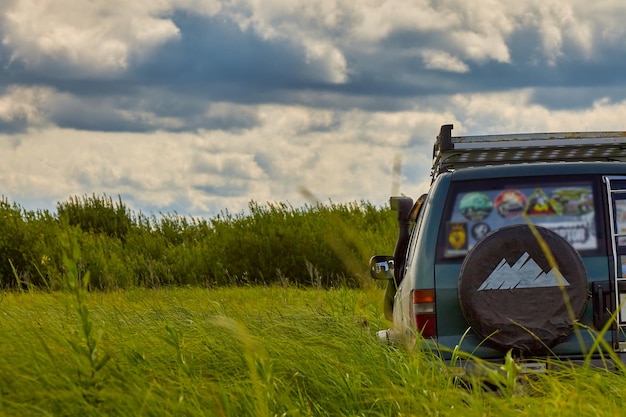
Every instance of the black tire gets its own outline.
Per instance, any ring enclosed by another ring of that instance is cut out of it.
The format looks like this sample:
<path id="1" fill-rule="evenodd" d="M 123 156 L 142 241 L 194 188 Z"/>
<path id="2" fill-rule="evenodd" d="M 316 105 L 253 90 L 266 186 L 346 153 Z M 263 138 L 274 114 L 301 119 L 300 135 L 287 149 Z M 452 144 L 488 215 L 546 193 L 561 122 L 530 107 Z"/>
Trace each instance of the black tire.
<path id="1" fill-rule="evenodd" d="M 586 272 L 580 256 L 565 239 L 549 229 L 537 226 L 536 229 L 551 252 L 557 267 L 553 269 L 539 242 L 528 225 L 512 225 L 494 231 L 477 243 L 467 255 L 461 268 L 458 289 L 459 302 L 465 319 L 477 335 L 503 350 L 512 349 L 530 353 L 543 352 L 566 339 L 573 331 L 573 322 L 581 318 L 586 306 L 588 295 Z"/>

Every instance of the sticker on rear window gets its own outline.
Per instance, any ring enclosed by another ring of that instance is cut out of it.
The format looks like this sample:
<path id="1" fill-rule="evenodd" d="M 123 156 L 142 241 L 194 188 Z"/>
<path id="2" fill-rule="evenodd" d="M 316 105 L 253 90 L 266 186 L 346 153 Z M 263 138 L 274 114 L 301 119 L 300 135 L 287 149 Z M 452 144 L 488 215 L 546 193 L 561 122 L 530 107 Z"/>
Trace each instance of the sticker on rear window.
<path id="1" fill-rule="evenodd" d="M 473 183 L 464 184 L 454 195 L 454 203 L 441 230 L 441 248 L 446 258 L 463 256 L 488 234 L 506 226 L 530 222 L 553 230 L 563 237 L 577 250 L 596 250 L 600 247 L 596 208 L 598 200 L 594 195 L 594 189 L 591 181 L 550 180 L 541 178 L 533 181 L 521 179 L 519 183 L 509 180 L 505 184 L 501 182 L 476 182 L 481 188 L 472 188 Z M 626 199 L 614 203 L 615 215 L 617 220 L 616 229 L 626 234 Z M 617 243 L 621 246 L 626 246 L 626 237 L 620 237 Z"/>
<path id="2" fill-rule="evenodd" d="M 459 251 L 461 250 L 466 251 L 468 246 L 467 233 L 467 223 L 449 223 L 448 226 L 447 240 L 446 244 L 447 248 L 452 250 Z"/>
<path id="3" fill-rule="evenodd" d="M 526 215 L 531 217 L 536 216 L 546 216 L 557 215 L 558 213 L 553 204 L 542 189 L 538 188 L 528 197 L 528 203 L 526 209 Z"/>
<path id="4" fill-rule="evenodd" d="M 596 238 L 592 235 L 589 224 L 584 222 L 551 222 L 549 223 L 537 223 L 537 225 L 547 228 L 555 232 L 568 241 L 568 243 L 578 250 L 585 249 L 595 249 L 597 246 Z"/>
<path id="5" fill-rule="evenodd" d="M 492 210 L 493 206 L 491 199 L 486 194 L 479 192 L 471 192 L 464 195 L 459 204 L 459 208 L 464 217 L 472 221 L 479 221 L 488 217 Z"/>
<path id="6" fill-rule="evenodd" d="M 579 188 L 565 188 L 561 189 L 553 190 L 550 200 L 552 205 L 560 215 L 569 216 L 581 216 L 593 212 L 593 199 L 591 191 L 589 189 Z"/>
<path id="7" fill-rule="evenodd" d="M 489 225 L 481 222 L 482 223 L 476 223 L 471 229 L 471 234 L 473 238 L 477 241 L 478 241 L 485 237 L 491 230 Z"/>
<path id="8" fill-rule="evenodd" d="M 505 190 L 498 195 L 495 200 L 495 204 L 498 214 L 506 219 L 511 219 L 519 217 L 523 214 L 526 204 L 526 196 L 521 192 L 517 190 Z"/>

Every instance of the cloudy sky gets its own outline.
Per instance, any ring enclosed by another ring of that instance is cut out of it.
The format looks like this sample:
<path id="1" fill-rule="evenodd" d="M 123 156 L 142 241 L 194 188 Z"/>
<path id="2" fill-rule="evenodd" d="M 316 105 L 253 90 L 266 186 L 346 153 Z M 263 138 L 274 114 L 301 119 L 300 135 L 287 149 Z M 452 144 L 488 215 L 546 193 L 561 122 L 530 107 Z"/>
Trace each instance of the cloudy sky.
<path id="1" fill-rule="evenodd" d="M 321 201 L 348 202 L 364 199 L 378 205 L 385 204 L 391 191 L 416 196 L 427 188 L 433 141 L 441 124 L 454 123 L 453 135 L 539 131 L 626 130 L 626 3 L 620 0 L 478 0 L 149 0 L 4 0 L 0 1 L 0 194 L 27 209 L 56 209 L 56 203 L 73 196 L 96 195 L 120 196 L 131 209 L 153 214 L 166 213 L 210 217 L 222 211 L 241 212 L 251 199 L 259 203 L 279 201 L 298 206 L 308 202 L 303 186 Z M 394 161 L 400 161 L 400 175 L 394 175 Z"/>

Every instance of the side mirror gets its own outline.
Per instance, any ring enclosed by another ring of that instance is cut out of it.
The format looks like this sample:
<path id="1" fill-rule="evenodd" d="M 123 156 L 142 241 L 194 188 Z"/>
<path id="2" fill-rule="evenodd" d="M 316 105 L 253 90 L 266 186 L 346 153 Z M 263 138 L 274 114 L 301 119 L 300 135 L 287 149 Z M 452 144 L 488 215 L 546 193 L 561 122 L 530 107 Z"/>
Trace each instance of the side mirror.
<path id="1" fill-rule="evenodd" d="M 385 255 L 376 255 L 371 258 L 369 262 L 370 268 L 370 274 L 372 278 L 382 280 L 388 280 L 394 278 L 394 272 L 395 262 L 393 256 Z"/>

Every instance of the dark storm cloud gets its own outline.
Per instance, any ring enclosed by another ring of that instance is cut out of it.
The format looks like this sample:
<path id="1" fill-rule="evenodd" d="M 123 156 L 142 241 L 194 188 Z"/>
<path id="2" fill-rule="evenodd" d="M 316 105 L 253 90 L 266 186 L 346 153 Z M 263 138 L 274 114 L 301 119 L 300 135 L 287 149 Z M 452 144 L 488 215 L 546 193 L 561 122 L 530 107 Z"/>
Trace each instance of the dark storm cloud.
<path id="1" fill-rule="evenodd" d="M 319 67 L 307 64 L 303 51 L 295 44 L 285 40 L 263 40 L 252 30 L 242 30 L 233 22 L 219 18 L 207 18 L 178 12 L 173 18 L 174 23 L 181 29 L 182 34 L 180 38 L 169 42 L 158 49 L 148 60 L 131 73 L 136 82 L 146 85 L 160 85 L 164 84 L 175 92 L 201 96 L 211 99 L 227 98 L 241 103 L 258 102 L 261 96 L 265 102 L 269 98 L 263 94 L 282 89 L 305 88 L 319 81 Z"/>
<path id="2" fill-rule="evenodd" d="M 541 48 L 542 36 L 535 30 L 528 28 L 513 32 L 508 41 L 511 63 L 488 62 L 484 63 L 470 63 L 470 72 L 466 74 L 450 75 L 458 92 L 466 93 L 500 91 L 524 88 L 533 88 L 533 102 L 549 109 L 575 109 L 591 107 L 596 100 L 607 97 L 616 102 L 626 99 L 626 81 L 621 70 L 626 68 L 626 55 L 623 44 L 608 42 L 594 45 L 591 52 L 584 52 L 580 47 L 565 39 L 553 63 L 546 62 L 545 52 Z"/>
<path id="3" fill-rule="evenodd" d="M 39 65 L 27 67 L 18 59 L 12 59 L 12 52 L 7 45 L 0 44 L 0 85 L 32 85 L 49 87 L 70 97 L 47 111 L 51 122 L 61 127 L 98 131 L 127 132 L 218 130 L 252 129 L 260 122 L 254 112 L 232 112 L 210 113 L 211 104 L 223 102 L 245 104 L 275 103 L 341 110 L 358 108 L 364 111 L 399 111 L 413 108 L 416 102 L 426 103 L 434 97 L 468 93 L 492 92 L 535 87 L 534 102 L 550 108 L 573 108 L 589 106 L 597 99 L 607 97 L 615 101 L 624 100 L 624 79 L 619 69 L 626 68 L 626 56 L 623 45 L 617 42 L 595 45 L 590 57 L 566 36 L 552 63 L 548 62 L 539 30 L 533 26 L 520 26 L 506 37 L 511 62 L 501 62 L 488 58 L 472 60 L 464 56 L 462 47 L 454 42 L 453 32 L 438 30 L 395 30 L 369 47 L 342 41 L 339 35 L 347 33 L 328 31 L 326 40 L 333 38 L 345 57 L 348 67 L 348 79 L 342 83 L 329 83 L 323 62 L 308 59 L 304 47 L 295 40 L 286 37 L 264 38 L 251 28 L 243 29 L 231 19 L 221 15 L 210 17 L 178 11 L 170 18 L 181 33 L 140 58 L 131 55 L 129 69 L 116 72 L 80 75 L 80 70 L 52 57 L 41 57 Z M 425 50 L 448 51 L 451 57 L 467 67 L 467 72 L 455 72 L 429 67 L 420 53 Z M 22 132 L 28 125 L 28 119 L 15 118 L 0 123 L 0 132 Z M 336 126 L 325 124 L 318 129 L 331 130 Z"/>
<path id="4" fill-rule="evenodd" d="M 411 99 L 463 93 L 495 92 L 524 88 L 537 88 L 535 95 L 536 102 L 549 108 L 568 108 L 591 105 L 597 99 L 608 96 L 616 101 L 625 99 L 624 88 L 614 88 L 626 85 L 621 69 L 626 68 L 626 55 L 623 44 L 614 42 L 594 45 L 591 54 L 583 52 L 580 46 L 565 38 L 561 49 L 552 62 L 548 62 L 545 52 L 542 48 L 542 36 L 535 27 L 522 27 L 512 32 L 507 41 L 510 57 L 510 62 L 500 62 L 493 60 L 463 60 L 469 70 L 463 73 L 427 68 L 419 54 L 405 54 L 406 50 L 450 50 L 462 56 L 461 51 L 454 44 L 447 33 L 403 30 L 394 31 L 383 39 L 373 55 L 347 52 L 349 62 L 354 66 L 350 82 L 336 88 L 346 94 L 363 95 L 381 99 L 364 105 L 365 109 L 378 109 L 399 110 L 411 105 Z M 564 94 L 561 99 L 556 99 L 553 93 L 564 92 L 569 88 L 578 89 L 578 93 Z M 547 94 L 542 93 L 542 88 L 558 88 Z M 583 88 L 589 88 L 584 94 L 585 100 L 580 93 Z M 401 100 L 393 103 L 393 98 Z"/>
<path id="5" fill-rule="evenodd" d="M 533 101 L 550 109 L 578 109 L 592 107 L 597 100 L 608 99 L 613 102 L 619 102 L 626 99 L 626 80 L 623 76 L 623 71 L 626 67 L 626 54 L 624 50 L 624 45 L 610 44 L 598 45 L 592 51 L 592 56 L 587 59 L 575 57 L 582 55 L 576 49 L 566 45 L 563 56 L 558 59 L 555 66 L 542 69 L 535 69 L 535 75 L 541 78 L 540 88 L 536 88 L 533 93 Z"/>
<path id="6" fill-rule="evenodd" d="M 243 30 L 231 20 L 220 17 L 209 18 L 188 13 L 176 13 L 172 19 L 181 32 L 181 36 L 160 46 L 146 59 L 122 73 L 85 77 L 75 76 L 63 63 L 43 58 L 41 66 L 27 69 L 17 60 L 1 70 L 0 79 L 3 83 L 44 85 L 78 97 L 115 97 L 110 102 L 115 108 L 151 111 L 158 115 L 189 116 L 189 129 L 200 127 L 211 129 L 210 125 L 194 122 L 194 116 L 203 113 L 203 101 L 226 101 L 244 104 L 277 103 L 284 104 L 300 104 L 318 107 L 352 108 L 358 107 L 368 110 L 398 110 L 407 108 L 414 97 L 459 92 L 465 79 L 449 72 L 426 70 L 419 56 L 406 56 L 401 51 L 413 47 L 440 44 L 436 34 L 406 31 L 393 32 L 371 53 L 344 44 L 343 50 L 350 69 L 349 77 L 346 83 L 330 83 L 324 77 L 325 70 L 320 62 L 308 61 L 302 46 L 287 39 L 262 39 L 253 30 Z M 117 124 L 109 113 L 104 115 L 103 130 L 122 130 L 143 131 L 150 130 L 150 125 L 143 122 L 119 119 Z M 149 91 L 153 97 L 150 103 L 140 103 L 132 98 Z M 70 127 L 75 118 L 70 115 L 61 115 L 59 121 L 62 126 Z M 92 118 L 89 128 L 99 130 L 98 118 Z M 77 121 L 76 127 L 85 127 L 85 122 Z M 4 51 L 3 57 L 9 56 L 11 51 Z M 125 101 L 131 104 L 128 108 L 123 105 Z M 177 101 L 188 101 L 182 106 Z"/>
<path id="7" fill-rule="evenodd" d="M 0 133 L 9 134 L 22 133 L 26 131 L 28 127 L 28 120 L 24 117 L 20 117 L 7 121 L 0 119 Z"/>
<path id="8" fill-rule="evenodd" d="M 49 59 L 41 66 L 28 70 L 19 60 L 3 66 L 0 70 L 0 85 L 34 85 L 52 87 L 55 91 L 75 97 L 49 111 L 52 122 L 62 127 L 90 130 L 144 132 L 159 130 L 175 131 L 205 129 L 234 130 L 254 127 L 257 122 L 255 115 L 248 112 L 207 116 L 208 106 L 213 102 L 226 102 L 247 104 L 293 102 L 290 92 L 319 86 L 321 70 L 314 64 L 308 64 L 301 49 L 285 40 L 269 41 L 261 39 L 252 31 L 243 31 L 231 21 L 182 13 L 177 13 L 173 19 L 182 32 L 182 36 L 161 46 L 146 60 L 125 72 L 104 77 L 78 77 L 66 71 L 64 66 Z M 180 118 L 179 126 L 158 122 L 161 117 Z M 6 132 L 23 129 L 18 120 L 4 126 Z M 3 62 L 7 63 L 11 52 L 4 48 L 0 52 Z M 147 113 L 156 116 L 151 119 L 141 116 Z"/>
<path id="9" fill-rule="evenodd" d="M 533 103 L 539 104 L 549 109 L 558 110 L 568 110 L 585 109 L 594 105 L 599 100 L 617 103 L 626 99 L 626 86 L 610 87 L 590 87 L 583 86 L 579 87 L 552 87 L 538 88 L 533 91 L 531 99 Z"/>
<path id="10" fill-rule="evenodd" d="M 109 132 L 142 132 L 155 130 L 155 126 L 151 125 L 148 121 L 136 118 L 131 120 L 124 119 L 120 113 L 120 107 L 112 107 L 106 104 L 112 104 L 110 100 L 105 103 L 103 102 L 91 103 L 87 100 L 79 100 L 65 106 L 56 108 L 51 112 L 51 119 L 58 127 L 82 130 L 87 130 Z"/>
<path id="11" fill-rule="evenodd" d="M 203 130 L 220 130 L 235 131 L 254 127 L 258 122 L 256 113 L 251 110 L 211 113 L 211 103 L 192 96 L 182 96 L 174 94 L 166 94 L 160 91 L 142 91 L 141 95 L 125 96 L 82 97 L 68 96 L 61 99 L 50 111 L 50 119 L 60 127 L 109 132 L 149 132 L 160 130 L 174 132 Z"/>

